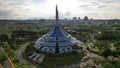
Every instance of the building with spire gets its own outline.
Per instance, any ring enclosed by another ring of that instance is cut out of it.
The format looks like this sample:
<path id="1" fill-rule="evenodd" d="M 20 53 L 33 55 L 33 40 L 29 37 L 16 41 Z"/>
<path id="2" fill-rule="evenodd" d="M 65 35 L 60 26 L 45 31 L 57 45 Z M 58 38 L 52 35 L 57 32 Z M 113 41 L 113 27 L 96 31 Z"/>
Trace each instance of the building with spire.
<path id="1" fill-rule="evenodd" d="M 73 37 L 69 34 L 62 29 L 64 28 L 62 28 L 60 23 L 59 22 L 59 14 L 58 9 L 56 4 L 56 23 L 52 29 L 50 30 L 52 31 L 50 31 L 46 34 L 42 36 L 42 37 L 37 40 L 34 46 L 35 48 L 42 52 L 51 53 L 55 54 L 58 53 L 62 53 L 71 52 L 75 50 L 74 48 L 73 50 L 73 47 L 77 42 L 76 38 Z"/>

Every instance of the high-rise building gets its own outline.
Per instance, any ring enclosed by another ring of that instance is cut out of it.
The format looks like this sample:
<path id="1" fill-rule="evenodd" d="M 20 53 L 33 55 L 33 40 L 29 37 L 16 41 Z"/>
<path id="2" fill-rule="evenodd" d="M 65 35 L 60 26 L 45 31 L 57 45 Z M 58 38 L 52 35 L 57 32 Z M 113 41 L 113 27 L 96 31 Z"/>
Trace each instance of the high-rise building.
<path id="1" fill-rule="evenodd" d="M 78 20 L 81 20 L 80 16 L 79 18 L 78 16 Z"/>
<path id="2" fill-rule="evenodd" d="M 52 29 L 51 31 L 44 35 L 36 41 L 35 45 L 34 46 L 35 48 L 42 52 L 51 53 L 55 54 L 56 53 L 61 53 L 70 52 L 74 51 L 73 47 L 77 42 L 76 38 L 73 37 L 69 34 L 62 29 L 64 28 L 62 28 L 60 23 L 59 22 L 59 13 L 57 8 L 57 4 L 56 7 L 56 23 Z"/>
<path id="3" fill-rule="evenodd" d="M 89 19 L 86 15 L 83 20 L 85 21 L 89 21 Z"/>
<path id="4" fill-rule="evenodd" d="M 73 21 L 76 21 L 77 19 L 77 17 L 73 17 Z"/>

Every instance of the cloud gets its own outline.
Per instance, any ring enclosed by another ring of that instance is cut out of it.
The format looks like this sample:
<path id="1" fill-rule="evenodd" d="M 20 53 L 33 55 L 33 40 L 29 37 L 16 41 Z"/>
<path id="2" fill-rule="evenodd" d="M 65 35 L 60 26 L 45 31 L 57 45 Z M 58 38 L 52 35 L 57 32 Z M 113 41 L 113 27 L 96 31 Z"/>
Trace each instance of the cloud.
<path id="1" fill-rule="evenodd" d="M 102 5 L 98 6 L 98 8 L 104 8 L 109 6 L 107 5 Z"/>
<path id="2" fill-rule="evenodd" d="M 92 12 L 88 14 L 94 15 L 98 15 L 98 13 Z"/>
<path id="3" fill-rule="evenodd" d="M 36 4 L 40 4 L 41 3 L 46 2 L 46 0 L 33 0 L 32 2 Z"/>
<path id="4" fill-rule="evenodd" d="M 103 8 L 110 8 L 108 7 L 112 8 L 110 7 L 114 8 L 119 6 L 120 1 L 118 0 L 113 0 L 115 1 L 111 0 L 88 0 L 81 2 L 81 3 L 79 7 L 82 8 L 86 8 L 84 9 L 88 8 L 92 9 Z M 79 2 L 80 2 L 80 1 L 79 0 Z M 85 2 L 86 2 L 86 3 L 85 4 Z"/>
<path id="5" fill-rule="evenodd" d="M 89 4 L 84 4 L 86 5 L 80 5 L 80 7 L 86 8 L 90 6 Z"/>
<path id="6" fill-rule="evenodd" d="M 8 11 L 0 11 L 0 16 L 3 17 L 8 16 L 12 14 L 12 12 Z"/>
<path id="7" fill-rule="evenodd" d="M 55 5 L 58 4 L 58 6 L 60 14 L 60 18 L 72 18 L 74 16 L 81 16 L 79 17 L 83 16 L 83 17 L 87 15 L 88 16 L 95 18 L 118 18 L 116 17 L 120 18 L 119 15 L 120 15 L 119 11 L 120 13 L 120 0 L 63 0 L 65 1 L 61 0 L 0 0 L 0 19 L 6 18 L 7 20 L 8 18 L 15 19 L 20 19 L 18 18 L 26 19 L 35 17 L 38 18 L 51 18 L 55 17 Z M 113 13 L 115 14 L 110 14 Z M 108 15 L 103 15 L 106 14 Z"/>
<path id="8" fill-rule="evenodd" d="M 71 12 L 67 11 L 63 11 L 65 12 L 60 12 L 60 18 L 65 19 L 66 18 L 70 18 L 71 16 Z"/>
<path id="9" fill-rule="evenodd" d="M 92 1 L 90 2 L 86 4 L 84 4 L 79 6 L 80 8 L 89 9 L 95 9 L 102 8 L 111 7 L 111 5 L 109 4 L 102 3 L 98 1 Z"/>

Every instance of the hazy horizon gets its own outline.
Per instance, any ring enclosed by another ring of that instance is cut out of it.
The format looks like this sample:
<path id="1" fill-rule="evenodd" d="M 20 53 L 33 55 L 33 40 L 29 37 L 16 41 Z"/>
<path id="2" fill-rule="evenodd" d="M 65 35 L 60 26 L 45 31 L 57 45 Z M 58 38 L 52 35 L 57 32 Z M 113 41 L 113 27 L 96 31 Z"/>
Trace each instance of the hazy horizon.
<path id="1" fill-rule="evenodd" d="M 35 19 L 33 18 L 40 19 L 55 19 L 55 5 L 58 4 L 58 7 L 60 19 L 66 19 L 64 18 L 72 19 L 74 17 L 80 17 L 82 19 L 85 17 L 83 16 L 88 16 L 88 18 L 99 19 L 120 19 L 120 4 L 119 6 L 120 2 L 119 0 L 113 0 L 115 1 L 111 0 L 84 0 L 86 1 L 80 0 L 1 0 L 0 3 L 0 19 L 8 19 L 12 20 L 11 19 L 17 20 L 26 19 L 24 20 L 29 19 Z"/>

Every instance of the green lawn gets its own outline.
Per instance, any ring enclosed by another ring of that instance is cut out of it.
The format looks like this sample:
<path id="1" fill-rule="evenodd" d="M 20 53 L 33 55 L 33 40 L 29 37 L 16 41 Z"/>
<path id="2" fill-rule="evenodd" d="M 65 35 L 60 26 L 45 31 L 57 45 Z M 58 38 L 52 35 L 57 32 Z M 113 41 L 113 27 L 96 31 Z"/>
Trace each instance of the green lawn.
<path id="1" fill-rule="evenodd" d="M 50 55 L 46 55 L 45 59 L 43 60 L 42 64 L 48 65 L 52 64 L 50 65 L 54 64 L 56 65 L 63 64 L 71 64 L 80 62 L 81 59 L 84 55 L 84 53 L 83 53 L 71 52 L 73 53 L 66 54 L 62 54 Z"/>
<path id="2" fill-rule="evenodd" d="M 96 52 L 100 52 L 100 51 L 96 46 L 95 48 L 91 48 L 92 51 Z"/>

